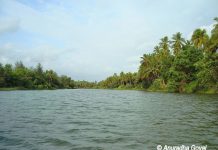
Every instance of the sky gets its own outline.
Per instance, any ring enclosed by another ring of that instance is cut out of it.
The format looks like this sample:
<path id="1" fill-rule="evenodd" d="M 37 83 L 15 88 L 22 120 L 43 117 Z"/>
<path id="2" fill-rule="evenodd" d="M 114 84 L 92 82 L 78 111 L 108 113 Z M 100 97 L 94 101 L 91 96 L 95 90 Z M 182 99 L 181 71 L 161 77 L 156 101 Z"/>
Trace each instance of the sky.
<path id="1" fill-rule="evenodd" d="M 21 60 L 27 67 L 34 67 L 37 63 L 41 63 L 45 69 L 53 69 L 60 75 L 67 75 L 71 77 L 75 80 L 99 81 L 114 73 L 125 72 L 133 72 L 137 71 L 140 61 L 140 57 L 145 53 L 151 53 L 154 47 L 162 37 L 167 36 L 171 37 L 175 32 L 181 32 L 186 39 L 190 38 L 193 31 L 197 28 L 205 28 L 210 31 L 214 23 L 213 18 L 218 16 L 218 0 L 106 0 L 16 0 L 0 0 L 0 63 L 14 63 Z"/>

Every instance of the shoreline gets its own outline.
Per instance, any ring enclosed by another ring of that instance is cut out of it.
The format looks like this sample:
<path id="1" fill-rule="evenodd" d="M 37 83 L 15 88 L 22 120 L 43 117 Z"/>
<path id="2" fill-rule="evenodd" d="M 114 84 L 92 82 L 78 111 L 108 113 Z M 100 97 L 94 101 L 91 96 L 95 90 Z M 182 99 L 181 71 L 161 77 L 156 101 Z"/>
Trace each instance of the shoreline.
<path id="1" fill-rule="evenodd" d="M 204 90 L 193 92 L 189 92 L 191 93 L 185 92 L 180 93 L 178 92 L 171 92 L 164 90 L 153 90 L 149 89 L 137 88 L 110 88 L 112 89 L 108 88 L 70 88 L 70 89 L 74 90 L 72 89 L 94 89 L 109 90 L 129 90 L 138 91 L 153 92 L 169 93 L 185 94 L 201 94 L 210 95 L 214 95 L 218 94 L 218 92 L 216 92 L 208 90 L 206 91 L 207 90 L 202 91 Z M 26 91 L 34 90 L 32 91 L 37 90 L 41 90 L 39 91 L 46 90 L 54 90 L 69 89 L 69 88 L 60 88 L 54 89 L 56 88 L 50 89 L 47 88 L 43 89 L 31 89 L 20 87 L 11 87 L 9 88 L 0 88 L 0 91 L 20 91 L 25 90 L 23 91 L 28 90 Z"/>

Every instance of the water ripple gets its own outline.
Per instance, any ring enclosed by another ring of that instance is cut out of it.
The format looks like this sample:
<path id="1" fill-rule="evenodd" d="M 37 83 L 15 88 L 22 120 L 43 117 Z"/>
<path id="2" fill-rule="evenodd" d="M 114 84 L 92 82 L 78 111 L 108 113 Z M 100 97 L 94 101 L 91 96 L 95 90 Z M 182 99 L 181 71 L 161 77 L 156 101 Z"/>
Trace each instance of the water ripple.
<path id="1" fill-rule="evenodd" d="M 173 94 L 167 93 L 149 93 L 141 91 L 128 91 L 75 89 L 77 90 L 29 91 L 0 91 L 0 149 L 30 150 L 57 150 L 61 149 L 66 150 L 101 150 L 106 149 L 126 150 L 137 149 L 141 150 L 148 149 L 156 149 L 157 144 L 180 145 L 208 145 L 208 150 L 216 150 L 218 146 L 218 95 Z"/>

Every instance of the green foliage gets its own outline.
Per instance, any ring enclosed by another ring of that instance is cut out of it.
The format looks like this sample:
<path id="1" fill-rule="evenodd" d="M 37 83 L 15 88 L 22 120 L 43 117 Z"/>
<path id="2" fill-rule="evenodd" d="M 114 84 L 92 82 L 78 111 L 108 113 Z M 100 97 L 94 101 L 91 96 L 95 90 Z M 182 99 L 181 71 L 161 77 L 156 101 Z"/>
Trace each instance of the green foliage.
<path id="1" fill-rule="evenodd" d="M 178 89 L 179 89 L 178 86 L 179 85 L 178 82 L 177 82 L 174 80 L 169 80 L 167 84 L 167 91 L 170 92 L 179 92 Z"/>
<path id="2" fill-rule="evenodd" d="M 183 37 L 182 39 L 182 34 L 179 32 L 173 35 L 171 43 L 172 43 L 172 47 L 174 55 L 175 56 L 177 56 L 181 51 L 185 43 L 185 39 Z"/>
<path id="3" fill-rule="evenodd" d="M 140 83 L 138 84 L 142 83 L 143 87 L 153 91 L 156 90 L 160 90 L 165 91 L 166 89 L 170 92 L 183 92 L 190 93 L 200 91 L 218 91 L 218 52 L 218 21 L 216 17 L 216 23 L 213 30 L 211 32 L 211 36 L 209 37 L 205 29 L 196 29 L 193 33 L 191 41 L 183 39 L 180 32 L 173 35 L 172 40 L 170 40 L 165 36 L 161 41 L 158 46 L 155 46 L 153 54 L 144 54 L 141 58 L 141 64 L 139 68 L 138 74 Z"/>
<path id="4" fill-rule="evenodd" d="M 197 74 L 197 80 L 199 84 L 199 88 L 201 89 L 205 89 L 216 88 L 217 90 L 218 80 L 218 53 L 209 53 L 205 55 L 204 58 L 197 63 L 196 66 L 199 70 L 199 72 Z"/>
<path id="5" fill-rule="evenodd" d="M 174 79 L 178 82 L 179 81 L 185 80 L 183 81 L 188 82 L 195 80 L 195 75 L 197 71 L 197 68 L 195 67 L 195 63 L 202 59 L 203 55 L 202 51 L 193 47 L 194 46 L 188 46 L 183 49 L 181 53 L 179 53 L 177 57 L 174 59 L 173 64 L 171 68 Z"/>
<path id="6" fill-rule="evenodd" d="M 95 82 L 81 81 L 74 81 L 74 87 L 77 88 L 97 88 L 97 85 L 96 87 L 97 83 Z"/>
<path id="7" fill-rule="evenodd" d="M 40 63 L 34 68 L 26 68 L 22 62 L 17 62 L 14 67 L 9 64 L 4 65 L 0 64 L 0 87 L 22 87 L 30 89 L 45 89 L 68 88 L 99 88 L 122 89 L 139 89 L 143 88 L 155 91 L 182 92 L 191 93 L 195 92 L 216 93 L 218 92 L 218 18 L 214 18 L 216 22 L 209 37 L 205 29 L 196 29 L 193 34 L 190 40 L 185 40 L 180 32 L 178 32 L 172 36 L 172 40 L 166 36 L 160 39 L 160 41 L 158 45 L 154 47 L 154 52 L 151 54 L 144 54 L 141 58 L 139 69 L 137 73 L 128 72 L 128 73 L 121 72 L 118 76 L 116 73 L 99 82 L 77 81 L 72 80 L 70 77 L 64 76 L 59 76 L 52 70 L 43 71 L 43 67 Z"/>
<path id="8" fill-rule="evenodd" d="M 150 86 L 154 80 L 160 76 L 160 71 L 161 67 L 160 63 L 159 54 L 154 54 L 148 55 L 144 54 L 142 58 L 141 56 L 142 61 L 141 59 L 141 64 L 139 68 L 138 75 L 139 81 L 141 81 L 144 88 L 146 88 Z"/>
<path id="9" fill-rule="evenodd" d="M 16 62 L 14 67 L 10 64 L 8 64 L 4 65 L 0 64 L 0 88 L 7 88 L 20 87 L 15 89 L 47 89 L 66 88 L 74 88 L 74 82 L 70 77 L 64 76 L 59 77 L 53 70 L 49 70 L 43 71 L 43 67 L 39 63 L 35 69 L 30 68 L 26 68 L 20 60 L 20 62 Z"/>
<path id="10" fill-rule="evenodd" d="M 206 48 L 207 51 L 210 52 L 215 53 L 213 52 L 218 52 L 218 18 L 217 16 L 214 20 L 217 22 L 214 24 L 214 27 L 211 32 L 211 36 L 209 42 L 208 40 L 208 44 Z"/>
<path id="11" fill-rule="evenodd" d="M 157 90 L 157 91 L 161 90 L 159 91 L 166 91 L 167 89 L 167 87 L 163 79 L 162 79 L 159 78 L 155 80 L 149 88 L 149 90 L 153 91 Z"/>
<path id="12" fill-rule="evenodd" d="M 118 76 L 116 73 L 112 76 L 110 76 L 104 80 L 98 83 L 98 88 L 108 88 L 112 89 L 115 88 L 122 89 L 126 89 L 135 88 L 137 84 L 138 80 L 137 73 L 132 73 L 128 72 L 128 73 L 121 72 Z"/>
<path id="13" fill-rule="evenodd" d="M 186 93 L 193 93 L 197 91 L 198 82 L 197 81 L 193 81 L 188 84 L 186 84 L 184 88 L 185 88 L 184 91 Z"/>
<path id="14" fill-rule="evenodd" d="M 191 40 L 192 41 L 194 46 L 199 49 L 205 49 L 206 46 L 208 42 L 209 38 L 209 36 L 207 34 L 205 29 L 196 29 L 193 33 Z"/>

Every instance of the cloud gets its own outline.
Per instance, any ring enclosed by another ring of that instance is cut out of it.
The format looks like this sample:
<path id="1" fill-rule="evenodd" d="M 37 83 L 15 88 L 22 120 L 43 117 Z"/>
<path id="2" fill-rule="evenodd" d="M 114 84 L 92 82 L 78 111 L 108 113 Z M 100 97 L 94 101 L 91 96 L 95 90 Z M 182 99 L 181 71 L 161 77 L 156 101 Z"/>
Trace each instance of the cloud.
<path id="1" fill-rule="evenodd" d="M 0 18 L 0 35 L 5 33 L 16 32 L 19 28 L 19 21 L 18 19 L 6 18 Z"/>
<path id="2" fill-rule="evenodd" d="M 0 22 L 0 44 L 1 62 L 13 62 L 17 60 L 22 60 L 26 65 L 33 66 L 39 62 L 46 68 L 52 69 L 56 70 L 59 74 L 71 75 L 73 79 L 100 80 L 116 72 L 127 71 L 137 71 L 141 54 L 152 52 L 154 46 L 158 43 L 160 38 L 166 35 L 170 36 L 178 31 L 183 32 L 185 37 L 194 29 L 205 24 L 210 24 L 209 20 L 213 19 L 212 15 L 217 14 L 217 10 L 214 6 L 213 1 L 210 3 L 200 0 L 177 2 L 169 0 L 165 2 L 159 1 L 140 0 L 136 2 L 127 0 L 113 1 L 102 1 L 98 0 L 94 1 L 46 1 L 42 0 L 34 1 L 27 1 L 25 0 L 11 1 L 4 0 L 0 2 L 0 18 L 4 18 L 3 24 Z M 201 20 L 198 16 L 207 8 L 212 8 L 207 10 L 207 15 L 201 15 Z M 6 48 L 7 43 L 11 43 L 11 48 Z M 13 34 L 3 34 L 3 33 L 15 32 Z"/>
<path id="3" fill-rule="evenodd" d="M 0 47 L 0 63 L 6 64 L 7 63 L 11 63 L 13 59 L 13 56 L 11 55 L 15 54 L 14 47 L 15 46 L 11 43 L 6 43 Z"/>
<path id="4" fill-rule="evenodd" d="M 211 31 L 214 27 L 215 23 L 212 23 L 212 24 L 199 27 L 202 29 L 205 29 L 210 36 L 211 32 Z"/>

